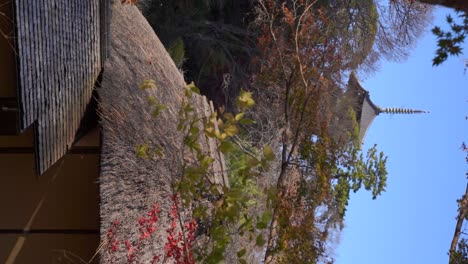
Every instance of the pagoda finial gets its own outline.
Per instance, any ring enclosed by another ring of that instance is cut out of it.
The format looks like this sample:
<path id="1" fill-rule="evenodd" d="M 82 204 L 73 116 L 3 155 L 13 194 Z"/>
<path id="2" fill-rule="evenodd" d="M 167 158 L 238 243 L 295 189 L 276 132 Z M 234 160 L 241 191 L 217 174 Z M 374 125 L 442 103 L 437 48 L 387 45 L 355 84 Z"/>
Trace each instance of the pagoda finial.
<path id="1" fill-rule="evenodd" d="M 382 108 L 381 111 L 382 113 L 395 114 L 410 114 L 425 113 L 429 113 L 428 111 L 416 110 L 412 109 L 400 108 Z"/>

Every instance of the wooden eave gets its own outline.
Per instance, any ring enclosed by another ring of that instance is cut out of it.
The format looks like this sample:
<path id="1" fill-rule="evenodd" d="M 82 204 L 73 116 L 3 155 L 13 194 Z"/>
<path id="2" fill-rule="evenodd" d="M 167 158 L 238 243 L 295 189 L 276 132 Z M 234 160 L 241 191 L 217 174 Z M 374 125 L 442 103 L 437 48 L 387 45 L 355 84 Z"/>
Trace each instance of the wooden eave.
<path id="1" fill-rule="evenodd" d="M 92 97 L 92 93 L 106 57 L 107 43 L 106 36 L 109 13 L 109 5 L 108 0 L 91 1 L 79 1 L 59 0 L 51 2 L 47 0 L 12 0 L 14 8 L 16 30 L 17 60 L 17 74 L 20 81 L 17 91 L 17 122 L 16 129 L 22 132 L 30 127 L 34 127 L 37 171 L 40 175 L 66 154 L 75 140 L 76 134 L 85 115 L 87 107 Z"/>

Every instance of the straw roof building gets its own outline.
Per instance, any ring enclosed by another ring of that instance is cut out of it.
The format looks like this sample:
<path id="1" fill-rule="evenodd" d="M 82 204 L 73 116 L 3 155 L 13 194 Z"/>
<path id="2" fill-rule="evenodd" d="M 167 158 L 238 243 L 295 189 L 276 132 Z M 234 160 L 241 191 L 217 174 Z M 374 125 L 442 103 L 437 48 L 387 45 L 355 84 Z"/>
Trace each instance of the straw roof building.
<path id="1" fill-rule="evenodd" d="M 115 219 L 120 222 L 119 232 L 122 240 L 138 241 L 138 218 L 147 212 L 157 202 L 165 213 L 170 210 L 171 181 L 180 176 L 181 161 L 191 159 L 190 155 L 182 155 L 182 135 L 177 130 L 178 111 L 184 99 L 184 79 L 154 32 L 136 6 L 108 0 L 85 1 L 79 0 L 0 0 L 0 84 L 0 206 L 4 214 L 0 220 L 0 249 L 0 263 L 52 263 L 60 260 L 80 262 L 84 260 L 96 263 L 98 258 L 91 260 L 100 242 L 106 241 L 108 231 Z M 352 103 L 359 125 L 361 142 L 373 120 L 379 113 L 406 112 L 416 113 L 421 111 L 381 109 L 370 101 L 368 92 L 361 87 L 356 77 L 352 73 L 346 95 Z M 215 159 L 210 180 L 215 185 L 229 186 L 222 155 L 216 151 L 215 142 L 201 135 L 199 141 L 205 153 L 209 153 Z M 160 235 L 163 239 L 141 245 L 142 262 L 150 261 L 154 254 L 162 254 L 167 218 L 163 215 L 160 221 Z M 204 96 L 194 96 L 189 100 L 199 117 L 209 117 L 214 110 Z M 136 156 L 135 145 L 143 145 L 164 150 L 162 156 L 143 159 Z M 168 108 L 155 118 L 146 100 L 151 95 Z M 147 90 L 138 89 L 141 82 L 148 79 L 154 79 L 157 89 Z M 117 264 L 127 257 L 123 247 L 113 255 Z M 101 262 L 110 261 L 109 251 L 101 251 Z M 95 124 L 99 112 L 101 127 Z"/>
<path id="2" fill-rule="evenodd" d="M 127 238 L 131 241 L 138 241 L 138 218 L 151 209 L 154 203 L 159 203 L 163 212 L 169 212 L 172 205 L 170 198 L 172 194 L 171 181 L 181 176 L 181 162 L 190 158 L 190 153 L 185 152 L 182 158 L 183 137 L 177 130 L 178 112 L 185 97 L 183 92 L 185 85 L 184 79 L 153 30 L 135 6 L 117 4 L 112 5 L 112 17 L 110 25 L 110 44 L 109 57 L 106 63 L 101 87 L 99 93 L 101 99 L 100 108 L 103 134 L 100 183 L 101 239 L 105 241 L 107 231 L 115 220 L 121 221 L 120 238 Z M 228 185 L 227 178 L 223 172 L 225 166 L 221 154 L 217 152 L 213 142 L 204 136 L 199 139 L 203 149 L 216 160 L 211 171 L 217 172 L 211 182 L 220 185 Z M 143 244 L 141 251 L 146 253 L 142 258 L 143 262 L 151 260 L 154 254 L 162 254 L 166 235 L 167 215 L 163 214 L 160 220 L 160 233 L 162 239 L 151 244 Z M 213 110 L 204 96 L 193 96 L 190 101 L 199 117 L 209 117 Z M 135 154 L 135 145 L 147 144 L 148 148 L 162 148 L 164 156 L 146 159 L 137 158 Z M 155 118 L 147 101 L 150 95 L 168 107 Z M 146 79 L 155 79 L 156 89 L 139 90 L 139 85 Z M 118 259 L 125 259 L 127 253 L 123 250 L 113 254 Z M 104 262 L 112 256 L 104 252 L 103 257 Z"/>
<path id="3" fill-rule="evenodd" d="M 36 0 L 16 1 L 0 0 L 0 25 L 2 35 L 0 39 L 1 70 L 0 79 L 0 169 L 0 208 L 6 213 L 0 221 L 0 249 L 0 263 L 48 263 L 90 260 L 98 248 L 100 241 L 106 241 L 106 231 L 115 219 L 120 221 L 122 239 L 138 240 L 138 218 L 149 210 L 154 203 L 159 203 L 165 212 L 170 210 L 171 181 L 180 175 L 180 162 L 191 155 L 181 157 L 182 137 L 177 131 L 177 114 L 182 101 L 185 84 L 183 77 L 145 19 L 134 5 L 123 5 L 120 1 Z M 228 185 L 222 155 L 216 151 L 214 142 L 204 137 L 199 137 L 201 147 L 215 159 L 212 170 L 217 172 L 209 180 L 218 185 Z M 134 147 L 139 144 L 163 148 L 164 156 L 152 159 L 138 158 Z M 194 96 L 190 100 L 199 117 L 211 115 L 213 108 L 203 96 Z M 158 118 L 153 117 L 146 100 L 151 94 L 167 107 Z M 158 88 L 153 90 L 142 90 L 138 87 L 145 79 L 154 79 Z M 162 249 L 163 239 L 141 249 L 150 254 Z M 115 256 L 119 263 L 127 257 L 123 248 Z M 160 226 L 163 231 L 168 220 L 162 216 Z M 101 127 L 96 125 L 97 111 L 100 115 Z M 109 256 L 103 253 L 100 261 L 107 262 Z M 98 111 L 96 98 L 100 98 Z M 144 255 L 142 261 L 152 257 Z M 92 260 L 98 263 L 99 255 Z"/>
<path id="4" fill-rule="evenodd" d="M 106 55 L 107 43 L 106 37 L 109 6 L 108 0 L 85 1 L 68 0 L 0 0 L 0 209 L 4 212 L 0 221 L 0 263 L 53 263 L 70 258 L 76 261 L 78 256 L 89 261 L 99 243 L 99 215 L 97 178 L 99 171 L 99 129 L 93 125 L 93 89 L 97 85 Z"/>

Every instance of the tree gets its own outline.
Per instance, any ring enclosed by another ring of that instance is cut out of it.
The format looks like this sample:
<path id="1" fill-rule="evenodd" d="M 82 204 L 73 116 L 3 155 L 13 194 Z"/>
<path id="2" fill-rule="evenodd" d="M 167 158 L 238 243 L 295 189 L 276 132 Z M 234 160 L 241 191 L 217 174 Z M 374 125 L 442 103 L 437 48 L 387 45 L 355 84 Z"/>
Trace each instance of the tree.
<path id="1" fill-rule="evenodd" d="M 360 154 L 360 145 L 352 135 L 339 139 L 331 137 L 330 126 L 337 98 L 342 92 L 341 80 L 343 71 L 349 68 L 341 46 L 349 44 L 336 36 L 338 24 L 329 19 L 324 9 L 317 6 L 315 1 L 288 1 L 282 4 L 275 1 L 259 1 L 257 26 L 259 31 L 259 44 L 263 57 L 258 61 L 260 70 L 254 77 L 258 104 L 270 109 L 270 115 L 278 119 L 275 123 L 279 125 L 279 169 L 274 180 L 273 190 L 275 199 L 270 200 L 272 215 L 267 236 L 265 263 L 284 262 L 293 259 L 297 263 L 306 263 L 331 260 L 325 247 L 330 227 L 339 226 L 343 218 L 350 190 L 356 191 L 363 187 L 372 191 L 375 197 L 384 190 L 386 175 L 385 164 L 386 158 L 371 151 L 367 160 Z"/>
<path id="2" fill-rule="evenodd" d="M 359 1 L 353 0 L 346 0 L 344 1 L 327 1 L 321 4 L 327 11 L 327 15 L 336 22 L 341 23 L 342 27 L 337 27 L 335 37 L 340 38 L 345 45 L 341 45 L 341 49 L 348 50 L 346 58 L 350 59 L 351 64 L 349 65 L 355 69 L 359 68 L 366 72 L 371 72 L 376 70 L 381 59 L 400 61 L 405 59 L 408 55 L 409 51 L 417 40 L 431 19 L 431 9 L 417 2 L 402 0 L 387 2 L 388 1 L 372 0 Z"/>
<path id="3" fill-rule="evenodd" d="M 466 35 L 468 32 L 468 16 L 466 12 L 458 12 L 460 22 L 458 22 L 449 15 L 446 17 L 447 22 L 450 27 L 450 31 L 444 31 L 437 26 L 432 29 L 432 33 L 437 36 L 437 46 L 436 55 L 433 60 L 433 66 L 437 66 L 443 63 L 447 59 L 449 55 L 451 56 L 455 55 L 456 57 L 462 53 L 462 49 L 461 45 L 464 43 Z"/>
<path id="4" fill-rule="evenodd" d="M 466 12 L 468 12 L 468 4 L 466 1 L 454 0 L 419 0 L 419 2 L 431 5 L 438 5 Z"/>
<path id="5" fill-rule="evenodd" d="M 450 31 L 443 31 L 437 26 L 432 29 L 433 34 L 435 34 L 438 40 L 436 54 L 433 60 L 433 66 L 437 66 L 443 63 L 447 59 L 449 55 L 453 56 L 453 55 L 457 56 L 461 54 L 462 50 L 461 45 L 464 41 L 468 30 L 468 19 L 467 15 L 468 11 L 468 4 L 466 1 L 448 0 L 419 0 L 420 3 L 428 4 L 429 5 L 442 6 L 454 9 L 459 16 L 461 22 L 456 22 L 451 16 L 447 16 L 447 22 L 450 27 Z M 415 1 L 404 0 L 408 2 L 413 2 Z M 393 3 L 397 1 L 392 1 Z"/>
<path id="6" fill-rule="evenodd" d="M 468 185 L 467 183 L 465 194 L 457 201 L 458 205 L 458 209 L 457 222 L 454 233 L 451 243 L 449 251 L 449 263 L 451 264 L 464 263 L 468 263 L 468 247 L 467 242 L 465 238 L 460 238 L 463 233 L 462 227 L 464 222 L 468 219 Z M 461 147 L 463 151 L 467 152 L 466 162 L 468 163 L 468 149 L 464 142 Z"/>
<path id="7" fill-rule="evenodd" d="M 452 252 L 451 250 L 449 264 L 468 264 L 468 245 L 467 241 L 463 237 L 458 243 L 457 247 Z"/>
<path id="8" fill-rule="evenodd" d="M 349 55 L 344 56 L 350 59 L 349 66 L 352 69 L 356 69 L 360 66 L 363 66 L 368 69 L 372 69 L 377 58 L 375 56 L 371 56 L 374 46 L 378 29 L 378 24 L 379 14 L 378 14 L 375 2 L 372 0 L 361 1 L 349 0 L 347 1 L 331 1 L 327 9 L 329 10 L 328 15 L 338 23 L 345 26 L 341 27 L 336 27 L 337 32 L 334 34 L 341 39 L 343 43 L 340 48 L 344 51 L 348 51 Z"/>
<path id="9" fill-rule="evenodd" d="M 214 195 L 210 196 L 211 187 L 203 182 L 203 175 L 211 173 L 203 166 L 205 154 L 198 151 L 194 139 L 200 136 L 202 130 L 194 128 L 189 105 L 183 111 L 182 128 L 190 150 L 198 158 L 183 170 L 182 179 L 175 184 L 183 199 L 189 201 L 205 197 L 215 197 L 212 207 L 195 207 L 196 215 L 207 211 L 215 219 L 206 221 L 206 232 L 212 240 L 198 248 L 201 261 L 220 261 L 229 243 L 229 234 L 248 228 L 253 230 L 255 243 L 266 248 L 265 262 L 292 262 L 298 263 L 327 262 L 332 260 L 327 244 L 331 233 L 341 228 L 350 192 L 363 188 L 372 192 L 373 199 L 386 189 L 386 156 L 372 147 L 364 156 L 357 138 L 358 126 L 350 104 L 343 103 L 343 80 L 349 71 L 372 64 L 379 58 L 402 59 L 429 18 L 427 9 L 413 1 L 393 1 L 390 5 L 377 1 L 330 1 L 290 0 L 283 2 L 272 0 L 261 0 L 256 7 L 255 19 L 248 30 L 238 35 L 256 33 L 259 54 L 252 61 L 255 71 L 249 73 L 252 81 L 247 87 L 257 98 L 256 110 L 238 113 L 254 116 L 256 130 L 241 131 L 245 125 L 236 121 L 236 115 L 218 111 L 221 116 L 210 118 L 210 122 L 221 127 L 217 135 L 215 127 L 206 133 L 222 141 L 219 147 L 226 150 L 235 146 L 250 153 L 243 164 L 261 164 L 277 156 L 276 168 L 267 173 L 264 165 L 252 174 L 268 178 L 261 186 L 267 194 L 266 207 L 254 215 L 243 216 L 246 198 L 239 186 L 223 186 L 223 192 L 214 190 Z M 163 4 L 194 11 L 181 27 L 185 34 L 178 34 L 173 38 L 187 55 L 198 53 L 204 58 L 212 58 L 209 50 L 199 44 L 221 42 L 222 57 L 233 51 L 225 52 L 226 36 L 218 38 L 228 28 L 227 34 L 234 34 L 234 28 L 221 21 L 204 19 L 212 15 L 207 10 L 225 10 L 219 6 L 229 1 L 196 1 L 192 3 L 181 1 L 176 6 L 169 1 Z M 190 65 L 199 76 L 209 75 L 207 69 L 224 71 L 224 65 L 231 65 L 226 58 L 214 61 L 208 69 L 202 61 Z M 335 122 L 338 106 L 353 126 L 340 126 L 340 122 Z M 242 168 L 232 182 L 242 183 L 253 182 Z M 183 37 L 181 46 L 180 35 L 198 36 L 195 32 L 202 32 L 201 43 Z M 245 250 L 241 249 L 235 254 L 244 260 Z M 229 136 L 230 141 L 223 141 L 223 133 Z M 251 143 L 243 145 L 243 136 Z M 232 43 L 238 43 L 242 37 L 237 37 Z M 334 133 L 340 129 L 349 133 Z M 250 101 L 244 92 L 245 102 Z M 201 5 L 201 10 L 192 8 Z M 201 59 L 194 56 L 193 61 Z M 183 2 L 188 6 L 179 6 Z M 181 16 L 172 16 L 177 20 Z"/>
<path id="10" fill-rule="evenodd" d="M 382 59 L 393 61 L 402 61 L 406 59 L 418 39 L 432 20 L 432 8 L 415 1 L 407 0 L 398 0 L 386 1 L 377 0 L 369 1 L 369 5 L 375 5 L 375 7 L 369 10 L 378 14 L 376 21 L 375 38 L 372 49 L 366 58 L 364 66 L 372 70 L 378 69 L 378 62 Z M 363 16 L 371 18 L 376 15 L 368 15 L 364 12 Z"/>

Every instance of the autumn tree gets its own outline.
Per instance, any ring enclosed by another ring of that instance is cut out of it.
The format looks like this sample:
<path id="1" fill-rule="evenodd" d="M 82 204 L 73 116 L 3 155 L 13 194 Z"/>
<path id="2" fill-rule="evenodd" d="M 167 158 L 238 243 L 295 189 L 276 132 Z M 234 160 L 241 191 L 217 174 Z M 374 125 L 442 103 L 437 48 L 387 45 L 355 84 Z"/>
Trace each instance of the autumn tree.
<path id="1" fill-rule="evenodd" d="M 340 128 L 330 126 L 334 117 L 334 109 L 343 89 L 342 80 L 344 71 L 350 68 L 343 47 L 349 44 L 336 36 L 338 24 L 328 17 L 326 10 L 318 5 L 316 1 L 288 1 L 284 3 L 269 0 L 259 2 L 256 25 L 259 31 L 259 46 L 263 56 L 258 60 L 260 72 L 254 76 L 258 105 L 263 109 L 269 109 L 269 115 L 277 119 L 273 124 L 278 125 L 274 131 L 279 131 L 277 148 L 279 169 L 276 173 L 272 171 L 274 181 L 269 202 L 272 214 L 266 241 L 265 263 L 280 262 L 286 263 L 293 259 L 297 263 L 306 263 L 331 260 L 326 247 L 327 238 L 331 228 L 339 227 L 343 218 L 350 190 L 356 191 L 363 187 L 372 191 L 376 198 L 385 188 L 386 173 L 385 166 L 386 157 L 374 149 L 369 152 L 367 158 L 360 153 L 360 144 L 352 132 L 346 137 L 335 138 L 330 131 Z"/>
<path id="2" fill-rule="evenodd" d="M 379 62 L 383 59 L 394 61 L 401 61 L 406 59 L 416 42 L 432 19 L 432 8 L 414 1 L 402 0 L 385 1 L 379 0 L 369 0 L 363 1 L 348 0 L 344 1 L 337 1 L 338 7 L 333 6 L 332 10 L 338 8 L 342 10 L 345 15 L 338 21 L 343 21 L 344 28 L 351 34 L 349 42 L 353 44 L 357 58 L 355 59 L 361 67 L 365 71 L 374 71 L 378 68 Z"/>
<path id="3" fill-rule="evenodd" d="M 425 4 L 434 5 L 438 5 L 466 12 L 468 12 L 468 4 L 466 1 L 456 0 L 420 0 L 418 1 Z"/>
<path id="4" fill-rule="evenodd" d="M 198 15 L 211 16 L 209 12 L 195 12 L 185 20 L 187 27 L 169 43 L 168 49 L 186 49 L 194 43 L 198 43 L 191 53 L 203 56 L 191 58 L 197 78 L 209 73 L 206 69 L 223 71 L 234 57 L 230 44 L 237 46 L 244 40 L 256 35 L 258 52 L 252 62 L 254 71 L 250 72 L 248 88 L 256 98 L 256 109 L 241 111 L 242 115 L 251 115 L 256 123 L 251 128 L 240 122 L 235 115 L 219 111 L 224 118 L 213 116 L 205 125 L 213 129 L 205 132 L 222 142 L 219 146 L 226 151 L 234 146 L 249 153 L 243 164 L 249 164 L 249 173 L 241 169 L 232 180 L 242 185 L 223 186 L 223 191 L 206 188 L 205 175 L 210 173 L 206 167 L 205 153 L 200 153 L 194 140 L 201 134 L 200 129 L 195 127 L 190 106 L 184 106 L 181 130 L 185 133 L 189 148 L 199 160 L 183 169 L 182 180 L 176 182 L 175 188 L 186 202 L 211 195 L 216 198 L 209 207 L 196 205 L 194 215 L 204 220 L 209 241 L 196 248 L 199 260 L 215 262 L 222 260 L 233 233 L 246 229 L 253 230 L 255 245 L 265 248 L 264 262 L 302 263 L 327 262 L 333 259 L 327 244 L 332 233 L 342 227 L 350 192 L 367 189 L 375 199 L 386 187 L 386 157 L 374 147 L 363 154 L 358 137 L 359 128 L 352 105 L 347 105 L 342 98 L 345 89 L 344 80 L 351 70 L 361 67 L 373 68 L 379 57 L 398 60 L 404 58 L 430 17 L 427 8 L 413 1 L 391 1 L 390 5 L 380 1 L 327 1 L 293 0 L 284 1 L 258 0 L 255 11 L 255 19 L 247 32 L 218 21 L 199 19 Z M 244 188 L 255 179 L 267 193 L 265 207 L 256 213 L 245 209 L 249 199 Z M 182 8 L 189 12 L 193 6 L 201 6 L 224 12 L 229 9 L 217 6 L 231 1 L 196 1 L 192 3 L 185 1 L 158 1 L 173 8 L 171 12 Z M 219 43 L 221 57 L 214 56 L 210 48 L 213 43 Z M 263 162 L 276 157 L 276 161 L 267 172 Z M 337 112 L 350 122 L 336 122 Z M 241 248 L 237 253 L 243 261 L 247 251 Z M 249 101 L 250 93 L 244 93 L 244 100 Z M 215 124 L 221 127 L 216 135 Z M 192 37 L 201 39 L 187 42 Z M 214 63 L 206 63 L 213 58 Z M 340 130 L 345 133 L 334 133 Z"/>

